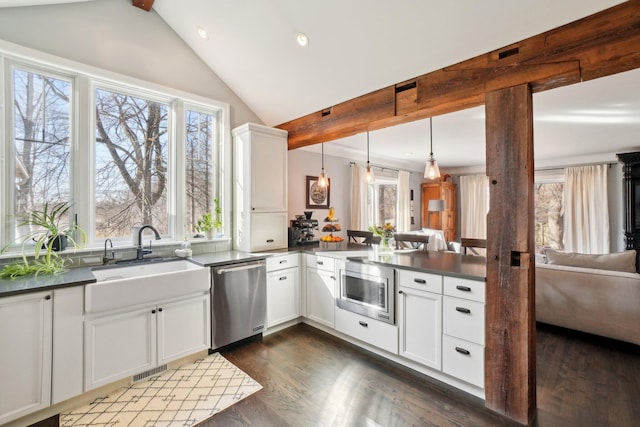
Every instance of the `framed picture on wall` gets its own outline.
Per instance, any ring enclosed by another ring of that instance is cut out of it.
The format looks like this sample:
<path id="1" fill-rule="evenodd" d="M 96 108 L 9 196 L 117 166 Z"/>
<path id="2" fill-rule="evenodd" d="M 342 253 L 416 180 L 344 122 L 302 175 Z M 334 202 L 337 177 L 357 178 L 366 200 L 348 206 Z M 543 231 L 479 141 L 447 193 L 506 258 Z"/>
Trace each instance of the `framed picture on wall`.
<path id="1" fill-rule="evenodd" d="M 328 209 L 330 202 L 330 179 L 328 179 L 328 184 L 326 188 L 323 188 L 318 185 L 318 176 L 306 176 L 306 208 L 311 209 Z"/>

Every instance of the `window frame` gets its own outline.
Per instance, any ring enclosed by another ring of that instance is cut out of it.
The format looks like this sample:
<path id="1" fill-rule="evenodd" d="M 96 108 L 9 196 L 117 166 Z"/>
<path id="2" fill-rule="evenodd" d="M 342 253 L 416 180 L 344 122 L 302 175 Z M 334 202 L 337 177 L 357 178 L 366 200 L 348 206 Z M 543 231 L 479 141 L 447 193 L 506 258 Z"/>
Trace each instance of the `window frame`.
<path id="1" fill-rule="evenodd" d="M 78 214 L 78 223 L 87 233 L 87 241 L 84 250 L 90 250 L 102 247 L 102 241 L 95 238 L 95 192 L 93 174 L 95 170 L 95 89 L 101 88 L 159 101 L 169 105 L 167 162 L 168 166 L 167 201 L 169 235 L 163 237 L 159 244 L 171 244 L 193 235 L 184 231 L 185 210 L 184 181 L 184 137 L 186 132 L 184 115 L 187 107 L 192 110 L 217 115 L 218 128 L 216 145 L 212 151 L 214 167 L 214 197 L 219 197 L 223 211 L 223 229 L 226 236 L 230 235 L 231 203 L 231 152 L 230 105 L 224 102 L 80 63 L 4 42 L 0 40 L 0 124 L 4 130 L 0 135 L 0 162 L 3 166 L 0 175 L 1 200 L 3 208 L 0 212 L 0 248 L 12 242 L 7 254 L 21 251 L 21 245 L 14 238 L 13 198 L 14 194 L 14 165 L 9 162 L 13 153 L 13 68 L 15 63 L 18 68 L 70 81 L 72 87 L 70 101 L 70 198 L 72 215 Z M 131 246 L 131 239 L 119 239 L 116 246 Z M 216 161 L 214 150 L 218 152 Z"/>
<path id="2" fill-rule="evenodd" d="M 380 174 L 376 176 L 374 182 L 368 184 L 368 194 L 373 196 L 368 198 L 370 203 L 368 207 L 368 214 L 369 222 L 373 221 L 373 223 L 368 226 L 375 226 L 384 225 L 384 219 L 377 218 L 379 213 L 379 189 L 380 185 L 395 185 L 396 191 L 395 217 L 397 223 L 398 210 L 398 199 L 397 195 L 398 187 L 398 176 L 393 177 Z M 392 225 L 397 226 L 397 224 Z"/>

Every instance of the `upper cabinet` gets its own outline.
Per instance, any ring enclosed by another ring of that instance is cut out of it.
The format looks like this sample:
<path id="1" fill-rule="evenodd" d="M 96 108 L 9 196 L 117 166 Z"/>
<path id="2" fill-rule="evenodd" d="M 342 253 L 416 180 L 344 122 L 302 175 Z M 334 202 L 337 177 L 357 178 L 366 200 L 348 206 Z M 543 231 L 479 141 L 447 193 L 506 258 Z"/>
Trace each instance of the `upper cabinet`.
<path id="1" fill-rule="evenodd" d="M 422 227 L 427 228 L 443 230 L 446 241 L 452 241 L 456 240 L 456 185 L 450 182 L 446 181 L 445 182 L 427 183 L 422 183 Z M 444 212 L 428 212 L 428 200 L 436 200 L 440 199 L 445 201 Z"/>
<path id="2" fill-rule="evenodd" d="M 288 215 L 287 196 L 287 132 L 277 129 L 251 123 L 247 123 L 233 130 L 234 148 L 234 204 L 235 230 L 234 248 L 245 251 L 260 251 L 287 247 L 287 219 Z"/>

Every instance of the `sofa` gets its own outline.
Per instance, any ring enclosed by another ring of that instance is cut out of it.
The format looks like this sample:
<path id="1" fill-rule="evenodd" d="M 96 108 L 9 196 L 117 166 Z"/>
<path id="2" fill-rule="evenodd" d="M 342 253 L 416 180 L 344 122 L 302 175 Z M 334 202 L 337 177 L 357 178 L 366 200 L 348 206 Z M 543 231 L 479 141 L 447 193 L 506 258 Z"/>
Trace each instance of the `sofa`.
<path id="1" fill-rule="evenodd" d="M 621 253 L 600 255 L 587 255 L 546 250 L 546 263 L 536 263 L 536 320 L 540 322 L 620 340 L 640 345 L 640 274 L 636 274 L 635 251 L 626 251 Z"/>

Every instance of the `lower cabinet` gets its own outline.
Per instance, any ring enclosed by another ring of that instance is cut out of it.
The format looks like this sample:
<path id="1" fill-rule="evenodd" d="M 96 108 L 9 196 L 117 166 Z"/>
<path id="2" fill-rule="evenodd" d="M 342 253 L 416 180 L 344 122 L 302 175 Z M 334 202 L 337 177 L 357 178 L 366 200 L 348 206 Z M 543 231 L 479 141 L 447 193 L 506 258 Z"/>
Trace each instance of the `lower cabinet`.
<path id="1" fill-rule="evenodd" d="M 210 348 L 211 327 L 210 312 L 210 293 L 191 298 L 163 304 L 158 308 L 157 317 L 157 324 L 158 366 L 198 352 L 202 350 Z"/>
<path id="2" fill-rule="evenodd" d="M 403 287 L 397 292 L 398 321 L 400 326 L 399 355 L 437 370 L 442 368 L 442 348 L 441 344 L 442 324 L 442 295 Z"/>
<path id="3" fill-rule="evenodd" d="M 88 317 L 85 321 L 85 391 L 139 373 L 184 356 L 209 348 L 210 324 L 209 294 L 207 293 L 176 301 L 165 302 L 114 313 L 102 313 Z"/>
<path id="4" fill-rule="evenodd" d="M 299 254 L 295 253 L 267 258 L 267 329 L 297 318 L 300 316 L 300 297 L 299 262 Z"/>
<path id="5" fill-rule="evenodd" d="M 364 342 L 394 354 L 398 354 L 398 328 L 394 325 L 386 323 L 342 309 L 336 307 L 335 314 L 335 329 L 338 331 Z"/>
<path id="6" fill-rule="evenodd" d="M 49 406 L 51 397 L 52 330 L 52 292 L 36 292 L 22 295 L 0 298 L 0 425 Z"/>
<path id="7" fill-rule="evenodd" d="M 306 280 L 306 289 L 307 317 L 319 323 L 334 329 L 335 321 L 335 312 L 336 285 L 335 260 L 327 257 L 307 255 Z"/>

